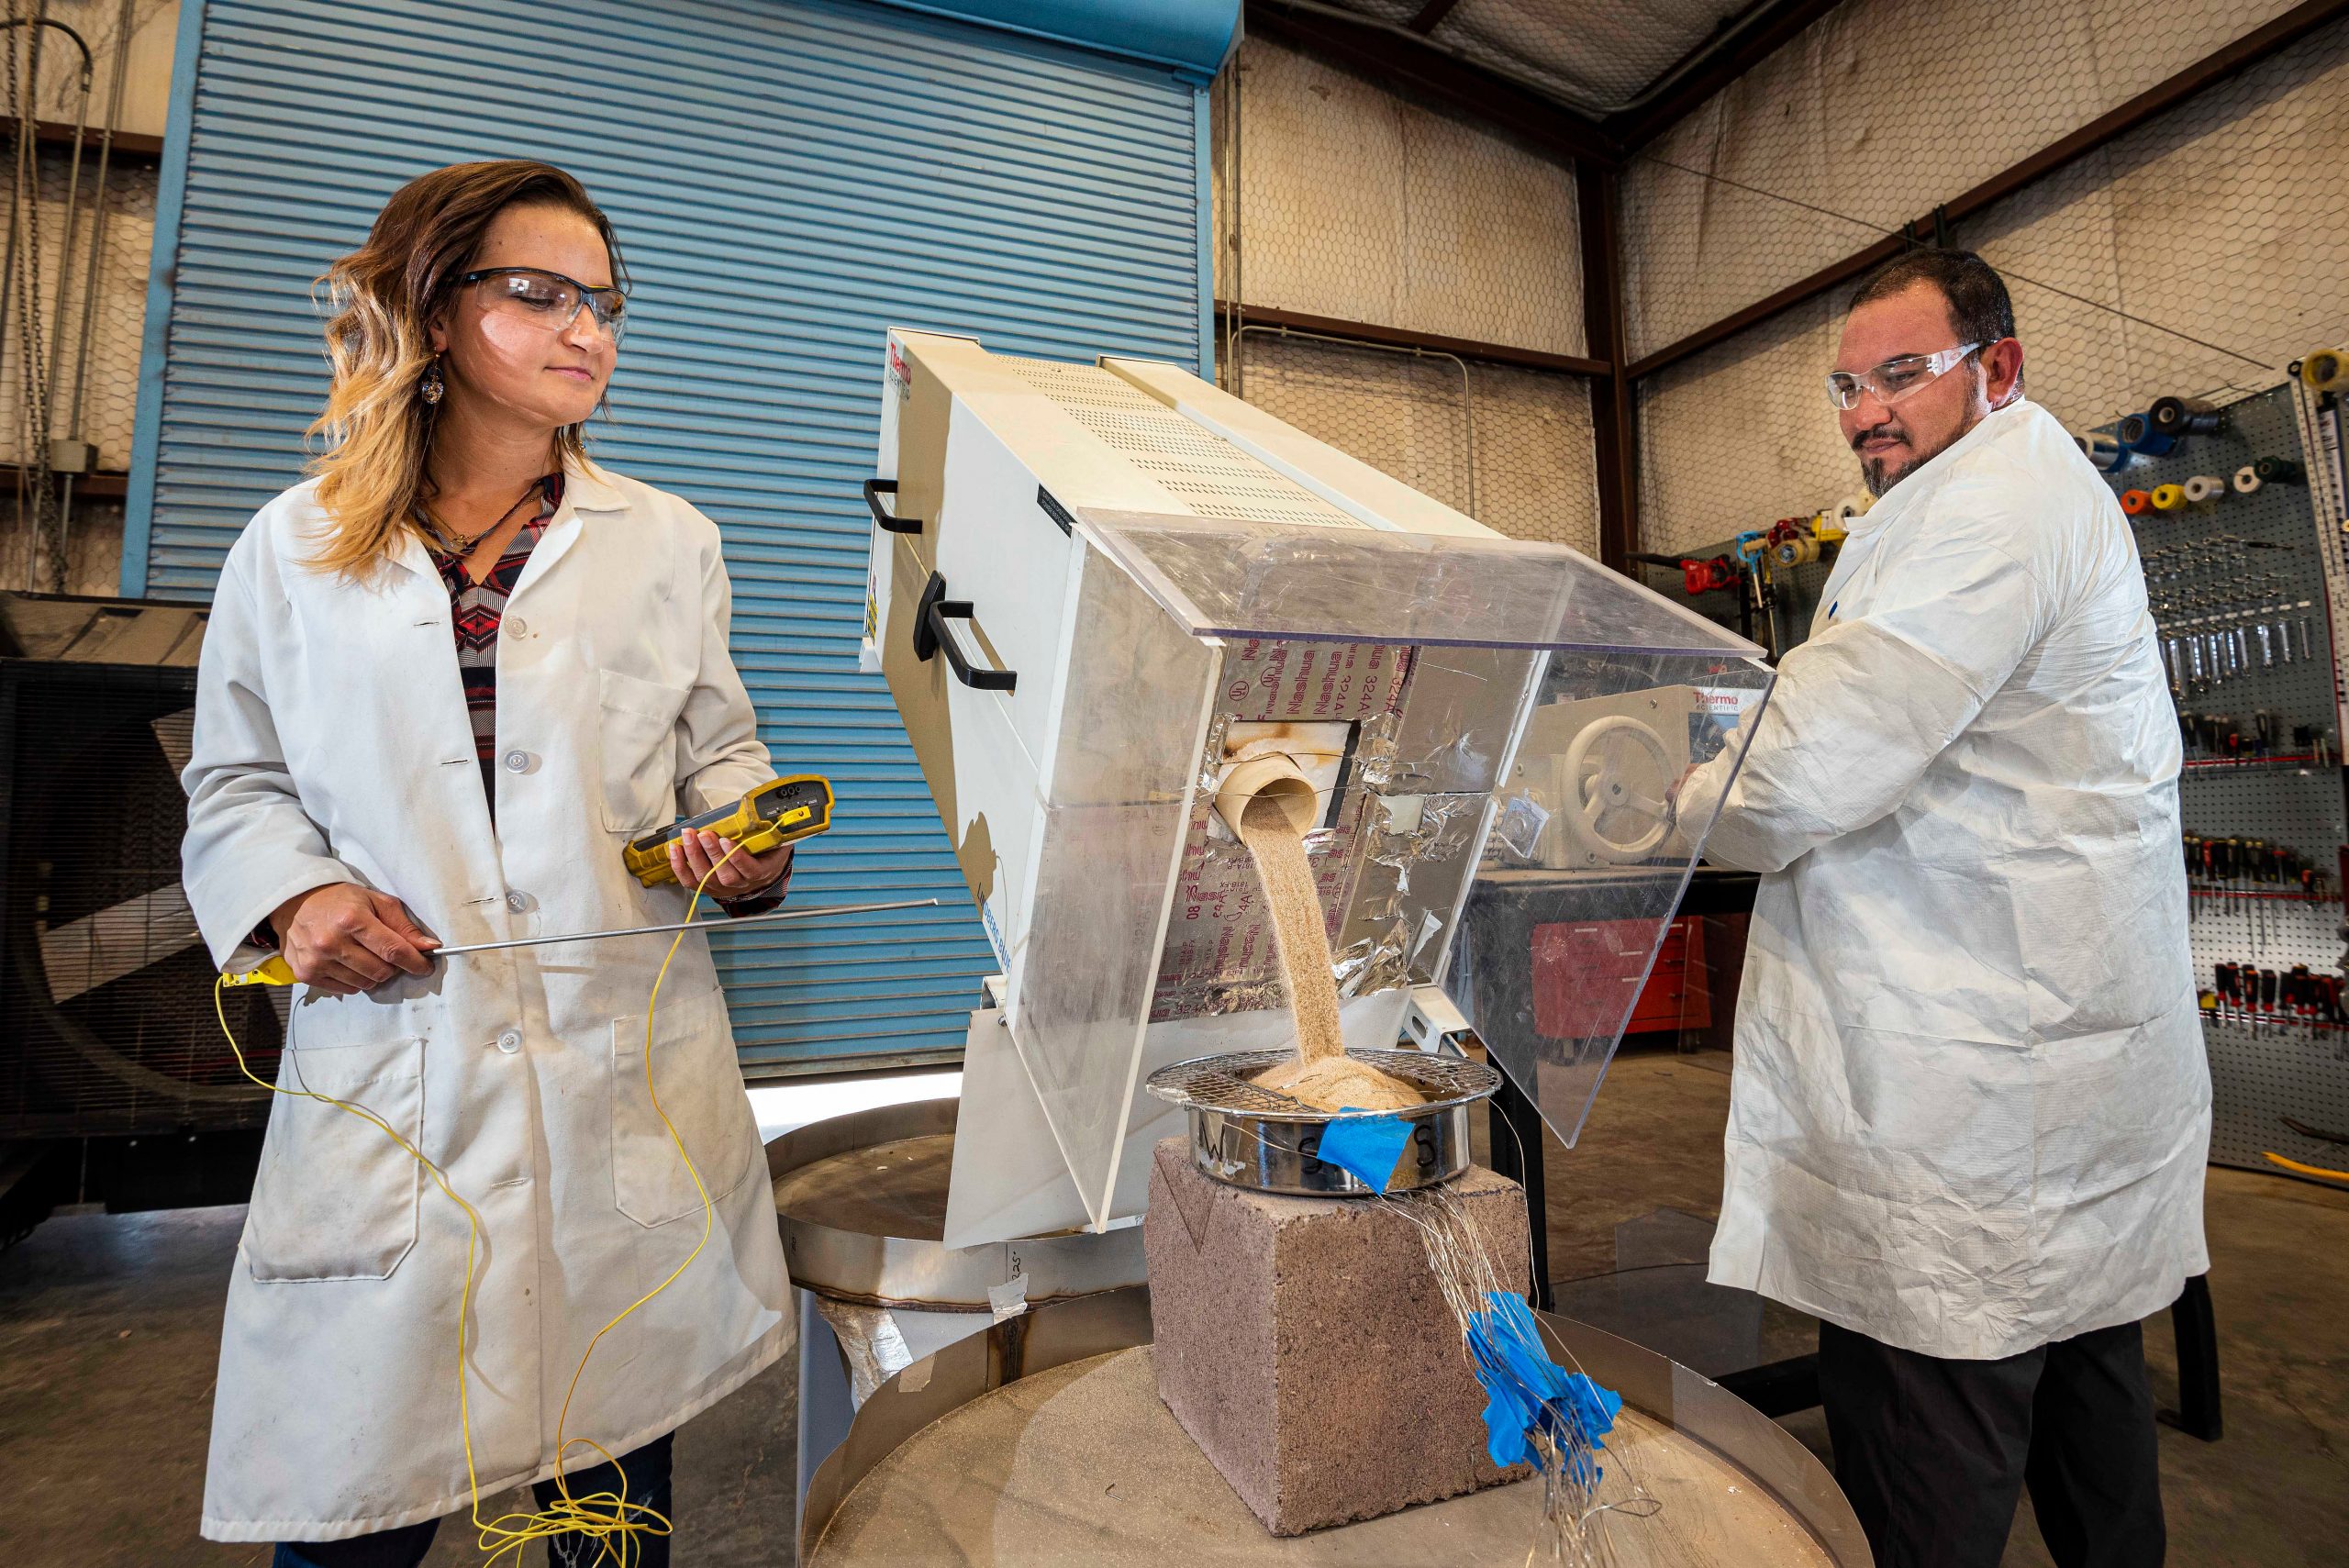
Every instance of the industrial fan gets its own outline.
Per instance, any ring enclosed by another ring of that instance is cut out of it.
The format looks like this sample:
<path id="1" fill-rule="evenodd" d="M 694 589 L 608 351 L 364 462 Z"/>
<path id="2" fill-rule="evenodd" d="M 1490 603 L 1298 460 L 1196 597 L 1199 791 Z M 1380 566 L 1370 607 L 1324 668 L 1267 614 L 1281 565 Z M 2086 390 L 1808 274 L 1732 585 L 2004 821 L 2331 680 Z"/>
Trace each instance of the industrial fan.
<path id="1" fill-rule="evenodd" d="M 0 1143 L 129 1139 L 256 1129 L 267 1118 L 267 1096 L 240 1074 L 214 1015 L 212 969 L 179 880 L 186 804 L 176 776 L 188 753 L 202 612 L 195 608 L 0 595 L 11 653 L 50 656 L 0 658 Z M 284 1029 L 268 996 L 231 992 L 228 1015 L 258 1073 L 272 1073 Z"/>

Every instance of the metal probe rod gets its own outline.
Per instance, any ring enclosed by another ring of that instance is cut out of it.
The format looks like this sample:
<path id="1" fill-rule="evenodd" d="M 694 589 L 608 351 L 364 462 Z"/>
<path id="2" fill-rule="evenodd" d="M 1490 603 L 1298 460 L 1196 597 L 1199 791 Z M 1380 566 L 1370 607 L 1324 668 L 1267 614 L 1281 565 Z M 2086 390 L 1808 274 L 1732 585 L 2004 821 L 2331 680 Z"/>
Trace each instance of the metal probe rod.
<path id="1" fill-rule="evenodd" d="M 831 916 L 900 910 L 936 906 L 940 900 L 934 898 L 848 906 L 830 906 L 730 918 L 699 919 L 666 924 L 432 948 L 429 954 L 438 957 L 550 944 L 589 941 L 613 938 L 678 931 L 696 929 L 731 929 L 764 924 Z"/>

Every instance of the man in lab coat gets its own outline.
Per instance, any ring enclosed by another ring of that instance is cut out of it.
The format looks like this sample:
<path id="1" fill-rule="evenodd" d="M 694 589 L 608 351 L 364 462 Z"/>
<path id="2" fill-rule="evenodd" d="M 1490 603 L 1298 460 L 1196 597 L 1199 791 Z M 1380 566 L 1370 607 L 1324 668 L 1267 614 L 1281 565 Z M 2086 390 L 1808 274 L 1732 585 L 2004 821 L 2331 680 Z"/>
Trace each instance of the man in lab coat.
<path id="1" fill-rule="evenodd" d="M 2023 1486 L 2061 1568 L 2146 1568 L 2165 1554 L 2154 1424 L 2139 1325 L 2208 1266 L 2200 1217 L 2210 1095 L 2188 946 L 2177 788 L 2181 745 L 2131 530 L 2109 489 L 2054 418 L 2023 396 L 2022 357 L 2004 283 L 1973 254 L 1925 249 L 1903 256 L 1861 287 L 1826 390 L 1877 503 L 1852 524 L 1809 640 L 1790 652 L 1733 785 L 1726 764 L 1697 769 L 1679 792 L 1683 818 L 1699 823 L 1720 804 L 1706 852 L 1713 862 L 1764 872 L 1738 1014 L 1725 1193 L 1709 1275 L 1820 1318 L 1820 1383 L 1840 1477 L 1883 1568 L 1996 1568 Z"/>

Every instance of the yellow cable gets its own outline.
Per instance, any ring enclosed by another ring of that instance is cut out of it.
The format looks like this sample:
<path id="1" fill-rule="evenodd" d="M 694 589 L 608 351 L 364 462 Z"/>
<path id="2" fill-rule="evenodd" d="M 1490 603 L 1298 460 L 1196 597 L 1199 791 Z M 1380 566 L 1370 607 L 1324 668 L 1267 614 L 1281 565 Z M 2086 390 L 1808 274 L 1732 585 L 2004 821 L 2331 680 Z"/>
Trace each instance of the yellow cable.
<path id="1" fill-rule="evenodd" d="M 2276 1165 L 2299 1173 L 2349 1184 L 2349 1172 L 2336 1171 L 2303 1163 L 2279 1155 L 2271 1151 L 2263 1151 L 2263 1157 Z"/>
<path id="2" fill-rule="evenodd" d="M 625 1467 L 602 1446 L 586 1438 L 565 1439 L 568 1411 L 588 1362 L 605 1335 L 680 1277 L 704 1250 L 714 1228 L 714 1205 L 680 1135 L 659 1100 L 652 1070 L 654 1014 L 661 987 L 687 930 L 678 930 L 657 973 L 647 1006 L 644 1063 L 648 1095 L 702 1200 L 703 1229 L 693 1250 L 667 1276 L 598 1329 L 575 1369 L 558 1418 L 554 1481 L 559 1494 L 555 1503 L 541 1510 L 483 1519 L 470 1421 L 469 1392 L 466 1375 L 467 1337 L 482 1223 L 477 1210 L 453 1189 L 442 1170 L 380 1117 L 365 1107 L 303 1087 L 290 1090 L 261 1079 L 249 1066 L 225 1015 L 226 974 L 215 979 L 215 1014 L 245 1077 L 273 1094 L 313 1099 L 351 1114 L 382 1131 L 429 1173 L 438 1188 L 464 1212 L 469 1225 L 465 1273 L 457 1326 L 457 1362 L 461 1428 L 476 1542 L 492 1564 L 511 1554 L 517 1562 L 529 1542 L 562 1534 L 584 1535 L 599 1542 L 598 1562 L 608 1560 L 618 1568 L 629 1568 L 640 1549 L 635 1536 L 670 1534 L 672 1522 L 655 1508 L 629 1500 Z M 619 1474 L 619 1488 L 573 1497 L 562 1468 L 570 1446 L 589 1447 Z M 740 850 L 739 845 L 719 859 L 696 886 L 684 919 L 691 922 L 710 876 Z M 299 1052 L 288 1050 L 284 1054 L 300 1079 Z"/>

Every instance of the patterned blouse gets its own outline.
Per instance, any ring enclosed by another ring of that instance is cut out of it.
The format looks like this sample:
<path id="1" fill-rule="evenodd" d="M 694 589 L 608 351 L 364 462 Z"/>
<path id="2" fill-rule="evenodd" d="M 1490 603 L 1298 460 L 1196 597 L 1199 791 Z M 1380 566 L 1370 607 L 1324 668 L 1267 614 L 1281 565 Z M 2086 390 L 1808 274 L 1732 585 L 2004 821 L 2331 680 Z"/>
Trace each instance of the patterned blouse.
<path id="1" fill-rule="evenodd" d="M 467 573 L 464 556 L 431 547 L 429 552 L 450 595 L 456 652 L 486 798 L 494 819 L 496 793 L 496 678 L 498 642 L 505 609 L 534 549 L 561 506 L 565 477 L 560 471 L 544 475 L 537 484 L 538 507 L 478 583 Z M 790 880 L 789 871 L 767 888 L 734 900 L 712 897 L 727 914 L 737 916 L 763 913 L 780 906 Z"/>
<path id="2" fill-rule="evenodd" d="M 559 508 L 564 489 L 564 475 L 557 471 L 537 481 L 538 506 L 478 583 L 468 573 L 464 555 L 432 548 L 429 552 L 451 597 L 456 653 L 485 793 L 494 817 L 496 793 L 495 774 L 497 657 L 499 633 L 505 608 L 534 548 Z"/>

